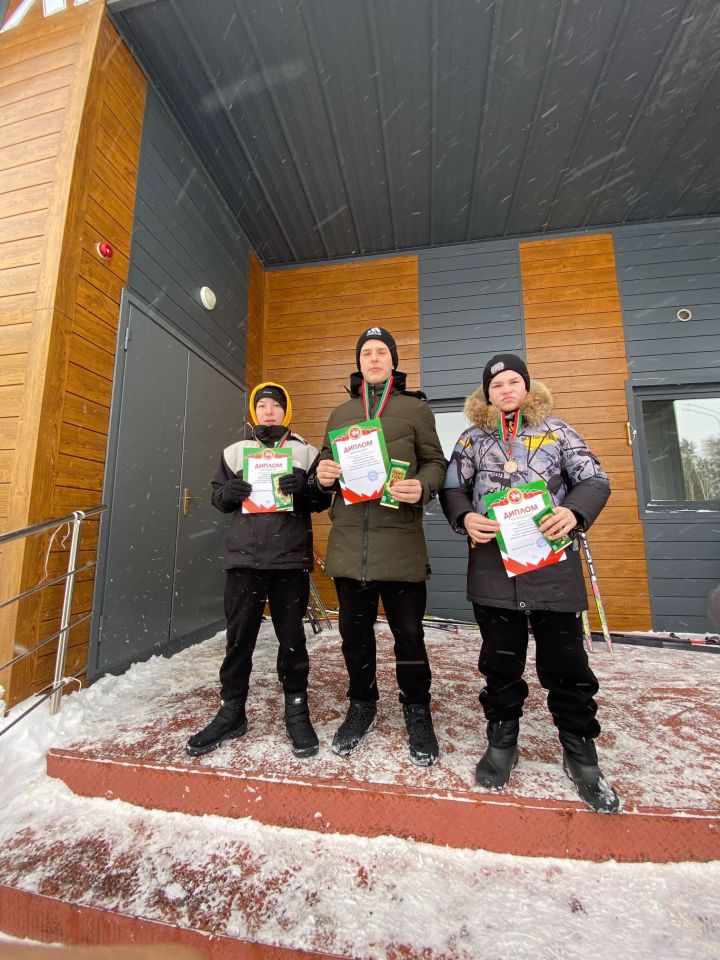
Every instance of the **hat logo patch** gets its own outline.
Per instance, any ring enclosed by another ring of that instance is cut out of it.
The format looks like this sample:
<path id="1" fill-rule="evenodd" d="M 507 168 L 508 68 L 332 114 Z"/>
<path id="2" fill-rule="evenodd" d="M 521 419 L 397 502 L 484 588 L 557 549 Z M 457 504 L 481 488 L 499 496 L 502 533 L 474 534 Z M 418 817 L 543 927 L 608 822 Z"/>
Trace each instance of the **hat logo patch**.
<path id="1" fill-rule="evenodd" d="M 500 372 L 505 369 L 505 365 L 503 361 L 499 361 L 499 362 L 493 365 L 490 369 L 491 374 L 494 375 Z"/>
<path id="2" fill-rule="evenodd" d="M 371 336 L 373 335 L 378 336 L 382 334 L 381 328 L 377 327 L 372 327 L 366 331 L 365 336 Z"/>

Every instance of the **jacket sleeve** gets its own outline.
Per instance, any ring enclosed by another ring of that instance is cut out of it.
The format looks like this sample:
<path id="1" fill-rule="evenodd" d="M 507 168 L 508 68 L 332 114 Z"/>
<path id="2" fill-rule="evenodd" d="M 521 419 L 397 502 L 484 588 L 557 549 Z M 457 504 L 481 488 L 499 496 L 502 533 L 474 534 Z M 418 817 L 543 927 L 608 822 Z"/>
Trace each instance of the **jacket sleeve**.
<path id="1" fill-rule="evenodd" d="M 440 494 L 440 504 L 449 523 L 456 533 L 466 535 L 466 531 L 462 522 L 465 514 L 474 510 L 472 496 L 475 474 L 472 441 L 466 430 L 458 440 L 453 449 Z"/>
<path id="2" fill-rule="evenodd" d="M 609 479 L 603 470 L 597 457 L 591 452 L 583 438 L 569 425 L 565 424 L 563 429 L 562 454 L 562 470 L 569 490 L 561 505 L 572 510 L 579 519 L 579 528 L 584 531 L 589 529 L 605 506 L 611 492 Z"/>
<path id="3" fill-rule="evenodd" d="M 223 454 L 221 454 L 220 460 L 216 471 L 211 483 L 211 503 L 215 508 L 224 513 L 229 513 L 234 512 L 237 508 L 239 504 L 228 504 L 224 502 L 221 496 L 222 490 L 225 484 L 228 480 L 233 479 L 237 476 L 228 466 Z"/>
<path id="4" fill-rule="evenodd" d="M 340 486 L 339 481 L 335 481 L 332 487 L 326 488 L 320 488 L 317 481 L 316 472 L 317 464 L 322 460 L 333 460 L 333 455 L 329 437 L 329 421 L 328 423 L 320 452 L 315 459 L 308 472 L 308 482 L 311 490 L 319 497 L 327 495 L 329 499 L 326 507 L 313 508 L 314 513 L 325 509 L 329 506 L 332 499 L 332 494 L 340 490 Z"/>
<path id="5" fill-rule="evenodd" d="M 437 434 L 434 415 L 429 405 L 421 400 L 415 434 L 415 447 L 418 469 L 415 479 L 419 480 L 423 489 L 421 502 L 424 506 L 433 498 L 442 487 L 444 480 L 447 463 Z"/>
<path id="6" fill-rule="evenodd" d="M 321 456 L 314 447 L 312 449 L 316 454 L 307 472 L 308 484 L 306 492 L 304 495 L 305 504 L 304 502 L 305 509 L 311 512 L 322 512 L 328 509 L 332 500 L 332 491 L 318 488 L 316 477 L 316 467 Z"/>

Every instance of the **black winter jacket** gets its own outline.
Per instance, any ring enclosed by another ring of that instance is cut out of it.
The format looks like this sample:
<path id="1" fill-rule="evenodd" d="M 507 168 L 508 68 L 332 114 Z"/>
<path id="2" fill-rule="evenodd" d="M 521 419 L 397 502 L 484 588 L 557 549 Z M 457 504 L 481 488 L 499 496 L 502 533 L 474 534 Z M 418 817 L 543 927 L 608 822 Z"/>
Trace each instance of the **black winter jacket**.
<path id="1" fill-rule="evenodd" d="M 259 446 L 258 438 L 270 445 L 285 432 L 285 428 L 256 426 L 253 431 L 253 438 L 235 443 L 223 451 L 216 473 L 211 482 L 212 488 L 211 503 L 221 512 L 235 514 L 225 539 L 225 570 L 240 567 L 268 570 L 299 569 L 313 570 L 313 540 L 310 513 L 327 509 L 332 497 L 314 487 L 295 497 L 293 511 L 262 514 L 244 514 L 240 504 L 227 504 L 222 497 L 222 489 L 227 481 L 242 475 L 243 448 Z M 305 476 L 317 457 L 317 449 L 297 434 L 291 433 L 283 445 L 292 449 L 293 472 Z"/>
<path id="2" fill-rule="evenodd" d="M 553 399 L 548 389 L 535 380 L 521 407 L 523 422 L 513 444 L 512 454 L 520 469 L 514 474 L 504 473 L 503 465 L 507 458 L 497 430 L 499 411 L 485 401 L 482 388 L 470 396 L 465 405 L 465 414 L 474 425 L 461 435 L 453 451 L 440 498 L 443 511 L 455 531 L 464 534 L 463 515 L 471 511 L 487 513 L 482 498 L 485 494 L 540 479 L 545 480 L 555 503 L 565 505 L 577 515 L 580 529 L 587 530 L 602 510 L 610 494 L 609 480 L 582 437 L 567 423 L 551 415 Z M 503 567 L 497 540 L 469 549 L 467 580 L 467 599 L 478 604 L 509 609 L 569 612 L 587 609 L 587 595 L 578 549 L 567 549 L 565 561 L 510 578 Z"/>

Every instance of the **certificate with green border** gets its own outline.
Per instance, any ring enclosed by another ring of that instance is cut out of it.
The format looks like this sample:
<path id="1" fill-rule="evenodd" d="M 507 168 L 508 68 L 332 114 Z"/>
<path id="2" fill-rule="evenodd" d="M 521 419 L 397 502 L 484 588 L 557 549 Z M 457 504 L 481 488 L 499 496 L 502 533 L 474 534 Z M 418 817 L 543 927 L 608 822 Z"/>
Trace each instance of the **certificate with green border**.
<path id="1" fill-rule="evenodd" d="M 379 499 L 382 495 L 389 472 L 389 460 L 383 431 L 380 419 L 375 418 L 332 431 L 329 434 L 334 460 L 340 465 L 342 472 L 339 480 L 344 502 L 349 505 Z"/>
<path id="2" fill-rule="evenodd" d="M 555 552 L 534 523 L 533 516 L 549 507 L 555 506 L 545 481 L 539 480 L 483 495 L 488 518 L 499 522 L 501 527 L 496 536 L 504 566 L 508 576 L 513 577 L 565 560 L 565 551 Z"/>
<path id="3" fill-rule="evenodd" d="M 283 507 L 277 506 L 273 483 L 273 474 L 292 472 L 292 450 L 284 447 L 274 448 L 264 447 L 253 448 L 243 448 L 243 478 L 252 485 L 252 493 L 242 504 L 242 512 L 252 514 L 268 513 L 292 509 L 292 505 Z"/>

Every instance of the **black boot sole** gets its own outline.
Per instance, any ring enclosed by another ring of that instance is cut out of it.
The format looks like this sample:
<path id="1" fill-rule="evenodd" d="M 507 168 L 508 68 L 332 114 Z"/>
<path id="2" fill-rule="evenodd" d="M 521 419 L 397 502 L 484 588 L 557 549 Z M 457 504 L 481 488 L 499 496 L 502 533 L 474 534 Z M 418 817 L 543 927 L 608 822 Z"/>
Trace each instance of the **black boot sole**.
<path id="1" fill-rule="evenodd" d="M 331 749 L 334 754 L 344 757 L 349 756 L 356 752 L 373 729 L 375 725 L 375 719 L 374 717 L 368 728 L 359 740 L 352 746 L 348 748 L 337 749 L 334 740 L 331 746 Z"/>
<path id="2" fill-rule="evenodd" d="M 608 807 L 604 807 L 597 805 L 593 802 L 594 797 L 583 797 L 582 792 L 583 782 L 575 779 L 572 774 L 564 759 L 563 761 L 563 769 L 567 777 L 575 788 L 581 800 L 588 808 L 592 812 L 600 814 L 612 815 L 620 812 L 621 802 L 617 793 L 612 785 L 606 781 L 608 787 L 610 792 L 608 797 L 612 798 L 612 806 Z"/>
<path id="3" fill-rule="evenodd" d="M 517 767 L 519 759 L 519 754 L 517 752 L 507 777 L 504 780 L 498 779 L 493 783 L 491 774 L 485 774 L 479 773 L 476 766 L 475 779 L 476 785 L 486 792 L 500 792 L 508 786 L 509 780 L 513 770 Z M 484 776 L 491 782 L 481 782 L 479 776 Z"/>
<path id="4" fill-rule="evenodd" d="M 248 726 L 247 721 L 244 724 L 227 733 L 220 739 L 210 744 L 200 747 L 196 747 L 187 743 L 185 749 L 187 754 L 194 757 L 201 756 L 214 751 L 224 743 L 228 741 L 242 737 L 247 732 Z"/>
<path id="5" fill-rule="evenodd" d="M 410 752 L 410 759 L 413 764 L 422 768 L 428 768 L 439 762 L 439 753 L 436 755 L 414 755 Z"/>
<path id="6" fill-rule="evenodd" d="M 319 743 L 315 745 L 311 745 L 304 747 L 297 747 L 292 743 L 292 739 L 288 733 L 288 738 L 291 743 L 291 749 L 293 754 L 296 758 L 305 759 L 315 756 L 319 753 Z"/>

